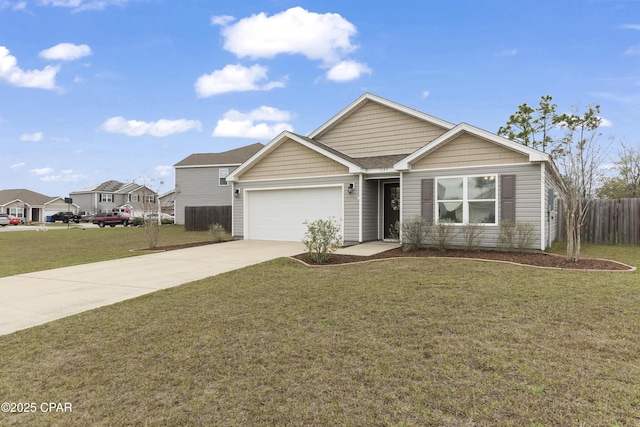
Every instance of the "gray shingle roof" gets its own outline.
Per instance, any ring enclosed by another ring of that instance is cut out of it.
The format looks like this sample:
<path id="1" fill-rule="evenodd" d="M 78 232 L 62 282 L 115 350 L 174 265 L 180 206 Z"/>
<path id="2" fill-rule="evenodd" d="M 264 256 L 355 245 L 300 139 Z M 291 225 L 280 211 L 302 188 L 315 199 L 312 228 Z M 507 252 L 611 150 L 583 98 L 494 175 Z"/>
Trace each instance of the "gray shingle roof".
<path id="1" fill-rule="evenodd" d="M 241 147 L 227 151 L 218 153 L 196 153 L 189 156 L 174 165 L 175 167 L 184 166 L 195 166 L 218 165 L 234 165 L 243 163 L 265 146 L 259 142 L 251 145 Z"/>
<path id="2" fill-rule="evenodd" d="M 0 190 L 0 205 L 6 204 L 16 200 L 20 200 L 30 205 L 36 205 L 41 206 L 60 197 L 52 197 L 41 194 L 30 190 L 24 189 L 10 189 L 6 190 Z"/>

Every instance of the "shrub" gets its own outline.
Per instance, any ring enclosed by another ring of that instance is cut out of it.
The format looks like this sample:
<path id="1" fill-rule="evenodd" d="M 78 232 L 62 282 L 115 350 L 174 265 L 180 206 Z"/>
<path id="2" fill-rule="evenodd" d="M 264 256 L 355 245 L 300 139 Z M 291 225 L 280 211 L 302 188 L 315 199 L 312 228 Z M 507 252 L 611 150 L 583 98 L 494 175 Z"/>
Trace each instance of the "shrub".
<path id="1" fill-rule="evenodd" d="M 479 247 L 479 243 L 484 235 L 485 229 L 482 225 L 478 224 L 470 223 L 466 223 L 462 228 L 462 235 L 464 239 L 465 243 L 465 250 L 470 251 L 475 250 Z"/>
<path id="2" fill-rule="evenodd" d="M 452 242 L 456 234 L 455 229 L 452 222 L 443 220 L 440 220 L 437 224 L 432 224 L 427 235 L 428 240 L 440 251 L 443 252 L 450 248 Z"/>
<path id="3" fill-rule="evenodd" d="M 405 251 L 414 251 L 419 249 L 422 247 L 427 236 L 430 225 L 421 217 L 418 216 L 402 223 L 402 249 Z"/>
<path id="4" fill-rule="evenodd" d="M 504 250 L 513 251 L 523 251 L 530 250 L 535 237 L 534 233 L 535 229 L 532 223 L 515 222 L 508 220 L 504 220 L 500 222 L 500 232 L 498 238 L 498 246 Z"/>
<path id="5" fill-rule="evenodd" d="M 342 245 L 342 240 L 340 236 L 340 225 L 332 218 L 327 220 L 319 219 L 312 222 L 305 221 L 304 223 L 308 228 L 302 241 L 305 246 L 308 253 L 314 262 L 319 263 L 327 263 L 331 255 L 338 247 Z"/>
<path id="6" fill-rule="evenodd" d="M 210 225 L 209 229 L 209 233 L 213 241 L 217 243 L 225 241 L 229 239 L 229 234 L 226 230 L 220 223 L 215 223 Z"/>
<path id="7" fill-rule="evenodd" d="M 395 223 L 389 226 L 389 236 L 390 238 L 395 240 L 400 238 L 400 225 L 399 221 L 396 221 Z"/>

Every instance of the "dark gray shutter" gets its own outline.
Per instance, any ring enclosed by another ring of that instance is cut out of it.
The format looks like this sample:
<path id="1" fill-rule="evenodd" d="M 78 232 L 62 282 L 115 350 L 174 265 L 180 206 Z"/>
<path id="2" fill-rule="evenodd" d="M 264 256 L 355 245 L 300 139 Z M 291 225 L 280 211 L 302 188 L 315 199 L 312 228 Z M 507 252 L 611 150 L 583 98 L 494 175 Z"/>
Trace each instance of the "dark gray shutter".
<path id="1" fill-rule="evenodd" d="M 434 211 L 434 179 L 423 179 L 421 182 L 421 215 L 424 220 L 430 223 L 434 221 L 433 215 Z"/>
<path id="2" fill-rule="evenodd" d="M 500 204 L 501 220 L 509 220 L 515 222 L 516 220 L 516 210 L 515 206 L 516 198 L 516 175 L 501 175 L 500 184 L 501 186 L 500 191 L 501 195 Z"/>

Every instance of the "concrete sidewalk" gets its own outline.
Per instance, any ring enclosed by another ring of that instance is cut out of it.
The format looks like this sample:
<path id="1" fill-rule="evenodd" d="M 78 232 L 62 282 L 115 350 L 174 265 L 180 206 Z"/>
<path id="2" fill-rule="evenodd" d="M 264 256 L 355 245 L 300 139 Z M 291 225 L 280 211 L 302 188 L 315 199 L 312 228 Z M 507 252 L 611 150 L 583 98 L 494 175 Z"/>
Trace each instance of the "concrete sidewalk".
<path id="1" fill-rule="evenodd" d="M 172 287 L 280 257 L 296 255 L 305 251 L 303 244 L 298 242 L 285 242 L 241 240 L 223 243 L 74 266 L 23 274 L 0 278 L 0 336 L 92 309 L 122 301 L 159 290 Z M 379 242 L 371 242 L 340 249 L 338 253 L 369 255 L 393 248 L 394 244 Z"/>

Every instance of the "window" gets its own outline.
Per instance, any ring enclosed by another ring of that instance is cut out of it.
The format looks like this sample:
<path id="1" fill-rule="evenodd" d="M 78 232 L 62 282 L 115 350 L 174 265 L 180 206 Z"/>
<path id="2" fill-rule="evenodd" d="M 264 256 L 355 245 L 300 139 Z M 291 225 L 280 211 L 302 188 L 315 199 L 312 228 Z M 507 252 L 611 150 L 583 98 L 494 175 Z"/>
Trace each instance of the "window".
<path id="1" fill-rule="evenodd" d="M 219 170 L 219 186 L 227 186 L 228 184 L 226 179 L 229 174 L 229 172 L 228 168 L 222 168 L 220 169 Z"/>
<path id="2" fill-rule="evenodd" d="M 140 195 L 138 194 L 129 194 L 129 202 L 139 202 L 140 200 Z"/>
<path id="3" fill-rule="evenodd" d="M 155 201 L 155 196 L 153 195 L 144 195 L 144 203 L 154 203 Z"/>
<path id="4" fill-rule="evenodd" d="M 459 224 L 473 223 L 496 224 L 496 175 L 478 176 L 441 178 L 437 179 L 437 211 L 439 221 L 448 221 Z"/>
<path id="5" fill-rule="evenodd" d="M 103 193 L 101 194 L 100 195 L 100 202 L 108 202 L 112 203 L 114 201 L 114 197 L 113 194 L 109 194 Z"/>
<path id="6" fill-rule="evenodd" d="M 12 216 L 22 218 L 24 217 L 24 213 L 25 209 L 21 208 L 13 208 L 13 207 L 8 209 L 7 213 Z"/>

